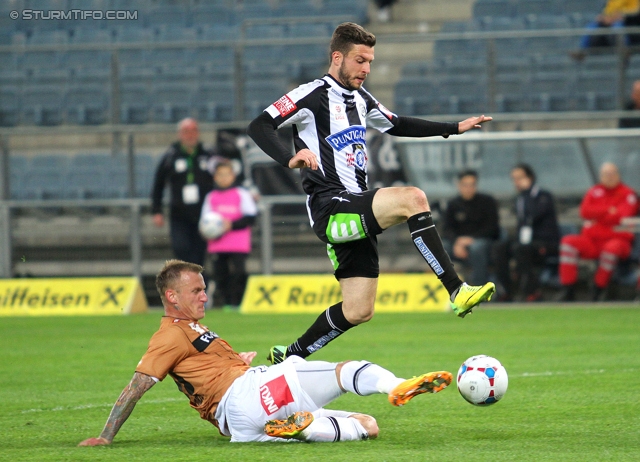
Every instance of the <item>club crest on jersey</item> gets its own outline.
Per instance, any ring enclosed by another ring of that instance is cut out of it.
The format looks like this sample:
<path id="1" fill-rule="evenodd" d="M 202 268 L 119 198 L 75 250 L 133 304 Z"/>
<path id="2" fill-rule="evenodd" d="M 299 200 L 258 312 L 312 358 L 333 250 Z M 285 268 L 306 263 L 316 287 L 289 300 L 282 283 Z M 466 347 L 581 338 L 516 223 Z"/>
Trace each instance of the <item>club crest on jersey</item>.
<path id="1" fill-rule="evenodd" d="M 293 101 L 286 95 L 283 95 L 280 99 L 273 103 L 273 105 L 278 111 L 282 117 L 283 117 L 294 111 L 297 107 Z"/>
<path id="2" fill-rule="evenodd" d="M 368 159 L 362 145 L 357 144 L 354 145 L 354 149 L 353 153 L 347 153 L 346 160 L 348 166 L 355 166 L 360 169 L 364 170 Z"/>
<path id="3" fill-rule="evenodd" d="M 359 125 L 353 125 L 339 132 L 326 137 L 326 141 L 337 151 L 339 152 L 354 144 L 359 144 L 366 147 L 366 127 Z"/>

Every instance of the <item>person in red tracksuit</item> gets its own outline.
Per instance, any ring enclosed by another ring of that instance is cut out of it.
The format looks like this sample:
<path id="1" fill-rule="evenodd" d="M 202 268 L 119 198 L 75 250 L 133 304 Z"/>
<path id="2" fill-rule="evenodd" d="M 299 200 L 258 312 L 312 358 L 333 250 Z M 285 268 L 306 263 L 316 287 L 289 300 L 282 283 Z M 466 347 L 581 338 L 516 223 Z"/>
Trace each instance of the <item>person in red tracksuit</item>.
<path id="1" fill-rule="evenodd" d="M 585 222 L 579 235 L 568 235 L 562 238 L 560 246 L 560 263 L 559 267 L 560 281 L 564 288 L 560 301 L 575 301 L 575 287 L 578 277 L 578 262 L 579 258 L 598 259 L 598 265 L 592 297 L 594 301 L 602 299 L 613 272 L 619 260 L 628 258 L 631 252 L 634 237 L 633 233 L 615 230 L 623 218 L 636 215 L 638 211 L 638 201 L 635 191 L 621 181 L 618 167 L 612 163 L 604 163 L 600 170 L 600 183 L 588 190 L 580 206 L 580 213 Z"/>

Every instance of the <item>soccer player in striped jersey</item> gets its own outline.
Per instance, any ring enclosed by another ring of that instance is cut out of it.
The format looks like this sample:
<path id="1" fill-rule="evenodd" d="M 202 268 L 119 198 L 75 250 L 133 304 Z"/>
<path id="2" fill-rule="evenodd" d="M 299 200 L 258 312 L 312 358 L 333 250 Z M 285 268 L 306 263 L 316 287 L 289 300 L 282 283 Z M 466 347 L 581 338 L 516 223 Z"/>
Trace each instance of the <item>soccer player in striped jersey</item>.
<path id="1" fill-rule="evenodd" d="M 261 149 L 284 167 L 301 169 L 303 190 L 308 194 L 307 207 L 312 228 L 316 234 L 327 246 L 328 254 L 341 287 L 343 300 L 327 309 L 299 339 L 288 346 L 271 347 L 268 359 L 275 364 L 292 355 L 305 358 L 351 328 L 367 321 L 373 316 L 379 270 L 376 236 L 389 227 L 406 222 L 415 246 L 450 294 L 452 310 L 462 318 L 481 302 L 489 300 L 496 289 L 492 281 L 480 286 L 469 286 L 460 280 L 435 228 L 425 192 L 415 187 L 392 187 L 369 190 L 367 186 L 367 165 L 366 126 L 391 135 L 413 137 L 442 136 L 461 134 L 493 119 L 484 115 L 469 118 L 458 123 L 443 123 L 396 115 L 379 103 L 363 86 L 374 59 L 375 36 L 355 23 L 343 23 L 336 28 L 331 39 L 329 71 L 324 77 L 302 85 L 288 93 L 271 105 L 248 126 L 248 133 Z M 276 130 L 287 125 L 293 128 L 295 155 L 278 138 Z"/>

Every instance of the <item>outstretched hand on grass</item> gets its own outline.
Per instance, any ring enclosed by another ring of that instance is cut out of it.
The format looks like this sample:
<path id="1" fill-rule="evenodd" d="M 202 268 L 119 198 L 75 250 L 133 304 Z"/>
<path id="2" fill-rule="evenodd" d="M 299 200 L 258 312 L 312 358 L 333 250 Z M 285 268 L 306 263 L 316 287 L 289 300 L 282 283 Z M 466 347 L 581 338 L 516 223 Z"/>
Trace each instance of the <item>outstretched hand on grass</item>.
<path id="1" fill-rule="evenodd" d="M 92 437 L 94 438 L 89 438 L 79 443 L 78 446 L 93 446 L 108 445 L 112 443 L 106 439 L 101 437 L 96 437 L 98 438 Z"/>

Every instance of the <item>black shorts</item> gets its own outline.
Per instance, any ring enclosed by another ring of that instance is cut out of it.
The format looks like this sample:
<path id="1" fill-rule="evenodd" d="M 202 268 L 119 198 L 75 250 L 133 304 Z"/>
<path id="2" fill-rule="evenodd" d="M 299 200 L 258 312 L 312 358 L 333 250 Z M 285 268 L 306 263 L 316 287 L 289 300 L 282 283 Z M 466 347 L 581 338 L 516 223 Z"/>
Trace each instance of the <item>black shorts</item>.
<path id="1" fill-rule="evenodd" d="M 373 213 L 372 206 L 373 198 L 378 189 L 358 193 L 353 193 L 342 191 L 331 194 L 315 195 L 310 197 L 308 205 L 313 223 L 314 232 L 321 240 L 327 244 L 327 251 L 334 268 L 334 274 L 337 279 L 356 277 L 378 278 L 379 272 L 379 263 L 376 236 L 383 231 L 379 225 Z"/>

